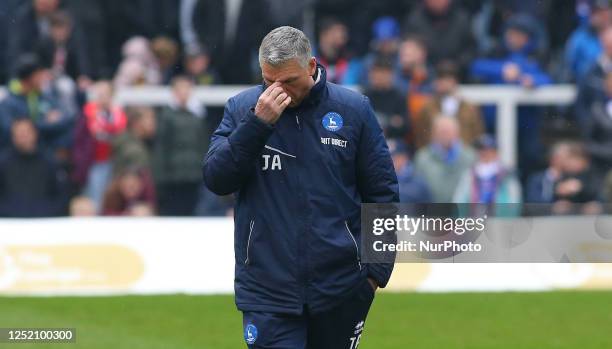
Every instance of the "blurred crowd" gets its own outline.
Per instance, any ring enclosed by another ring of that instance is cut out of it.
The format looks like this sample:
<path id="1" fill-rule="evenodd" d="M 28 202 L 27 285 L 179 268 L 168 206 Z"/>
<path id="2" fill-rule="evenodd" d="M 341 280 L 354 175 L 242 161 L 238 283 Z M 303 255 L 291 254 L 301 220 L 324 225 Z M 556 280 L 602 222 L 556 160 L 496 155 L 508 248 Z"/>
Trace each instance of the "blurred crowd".
<path id="1" fill-rule="evenodd" d="M 0 6 L 0 81 L 6 88 L 0 103 L 0 217 L 22 217 L 116 215 L 147 216 L 232 215 L 232 198 L 213 195 L 202 185 L 200 168 L 210 135 L 222 118 L 223 108 L 202 105 L 193 94 L 194 87 L 205 85 L 261 83 L 256 51 L 263 36 L 275 26 L 290 25 L 303 29 L 312 41 L 317 59 L 326 69 L 330 82 L 359 87 L 369 97 L 385 133 L 400 182 L 402 202 L 538 203 L 547 205 L 542 214 L 598 214 L 612 201 L 612 4 L 608 0 L 292 0 L 1 0 Z M 513 85 L 527 90 L 556 83 L 572 83 L 579 90 L 574 106 L 520 106 L 518 112 L 518 167 L 506 168 L 499 157 L 495 134 L 505 131 L 496 127 L 495 106 L 476 106 L 463 99 L 457 91 L 460 84 Z M 166 105 L 118 105 L 115 96 L 120 88 L 146 85 L 169 85 L 173 100 Z"/>

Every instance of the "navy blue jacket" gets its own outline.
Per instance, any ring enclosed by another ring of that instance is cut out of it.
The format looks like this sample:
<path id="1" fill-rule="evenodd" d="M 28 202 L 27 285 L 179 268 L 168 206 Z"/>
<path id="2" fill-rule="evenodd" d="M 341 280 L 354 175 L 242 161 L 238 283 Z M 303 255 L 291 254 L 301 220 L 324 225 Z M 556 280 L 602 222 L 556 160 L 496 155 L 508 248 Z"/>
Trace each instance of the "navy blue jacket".
<path id="1" fill-rule="evenodd" d="M 313 313 L 324 311 L 343 301 L 364 278 L 371 277 L 382 287 L 386 285 L 393 268 L 393 264 L 361 264 L 360 206 L 361 202 L 384 203 L 398 202 L 398 184 L 386 142 L 367 98 L 357 93 L 328 82 L 324 68 L 318 66 L 317 81 L 309 95 L 298 107 L 286 109 L 275 125 L 268 125 L 254 115 L 254 107 L 265 86 L 252 87 L 227 101 L 222 122 L 213 135 L 203 169 L 204 180 L 210 190 L 220 195 L 236 193 L 235 220 L 235 290 L 237 307 L 243 311 L 258 311 L 300 314 L 305 306 Z"/>

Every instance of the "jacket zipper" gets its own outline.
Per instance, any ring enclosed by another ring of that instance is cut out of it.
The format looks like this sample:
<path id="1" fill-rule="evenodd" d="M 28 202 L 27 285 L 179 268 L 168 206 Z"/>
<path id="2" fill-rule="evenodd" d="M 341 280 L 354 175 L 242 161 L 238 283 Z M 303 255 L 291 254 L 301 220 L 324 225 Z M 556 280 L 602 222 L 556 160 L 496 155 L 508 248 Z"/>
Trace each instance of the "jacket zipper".
<path id="1" fill-rule="evenodd" d="M 250 261 L 249 258 L 250 243 L 252 234 L 254 226 L 254 220 L 251 220 L 250 223 L 250 228 L 247 242 L 246 251 L 246 258 L 244 262 L 248 266 Z"/>
<path id="2" fill-rule="evenodd" d="M 347 221 L 344 221 L 346 229 L 346 231 L 352 241 L 353 241 L 355 248 L 357 262 L 360 270 L 362 269 L 360 258 L 358 245 L 355 238 L 349 228 L 348 225 Z"/>

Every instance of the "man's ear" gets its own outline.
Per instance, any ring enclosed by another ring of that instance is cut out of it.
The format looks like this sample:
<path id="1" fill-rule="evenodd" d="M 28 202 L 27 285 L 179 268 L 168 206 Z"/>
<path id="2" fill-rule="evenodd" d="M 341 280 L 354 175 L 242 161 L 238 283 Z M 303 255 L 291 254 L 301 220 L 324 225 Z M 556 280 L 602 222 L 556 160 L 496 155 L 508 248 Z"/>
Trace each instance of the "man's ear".
<path id="1" fill-rule="evenodd" d="M 316 58 L 312 56 L 309 62 L 310 75 L 313 76 L 315 75 L 316 69 Z"/>

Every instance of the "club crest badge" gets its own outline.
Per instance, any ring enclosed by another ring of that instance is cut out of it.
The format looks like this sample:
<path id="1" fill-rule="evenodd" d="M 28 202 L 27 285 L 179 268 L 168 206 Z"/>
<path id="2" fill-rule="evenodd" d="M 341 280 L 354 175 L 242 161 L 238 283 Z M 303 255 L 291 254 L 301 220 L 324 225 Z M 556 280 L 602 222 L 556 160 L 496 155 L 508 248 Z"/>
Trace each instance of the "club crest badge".
<path id="1" fill-rule="evenodd" d="M 244 331 L 244 337 L 247 344 L 250 345 L 254 344 L 256 342 L 258 334 L 258 331 L 255 325 L 251 324 L 247 324 Z"/>
<path id="2" fill-rule="evenodd" d="M 343 119 L 341 115 L 335 112 L 329 112 L 323 117 L 322 122 L 323 127 L 327 130 L 333 132 L 335 132 L 339 130 L 343 127 Z"/>

